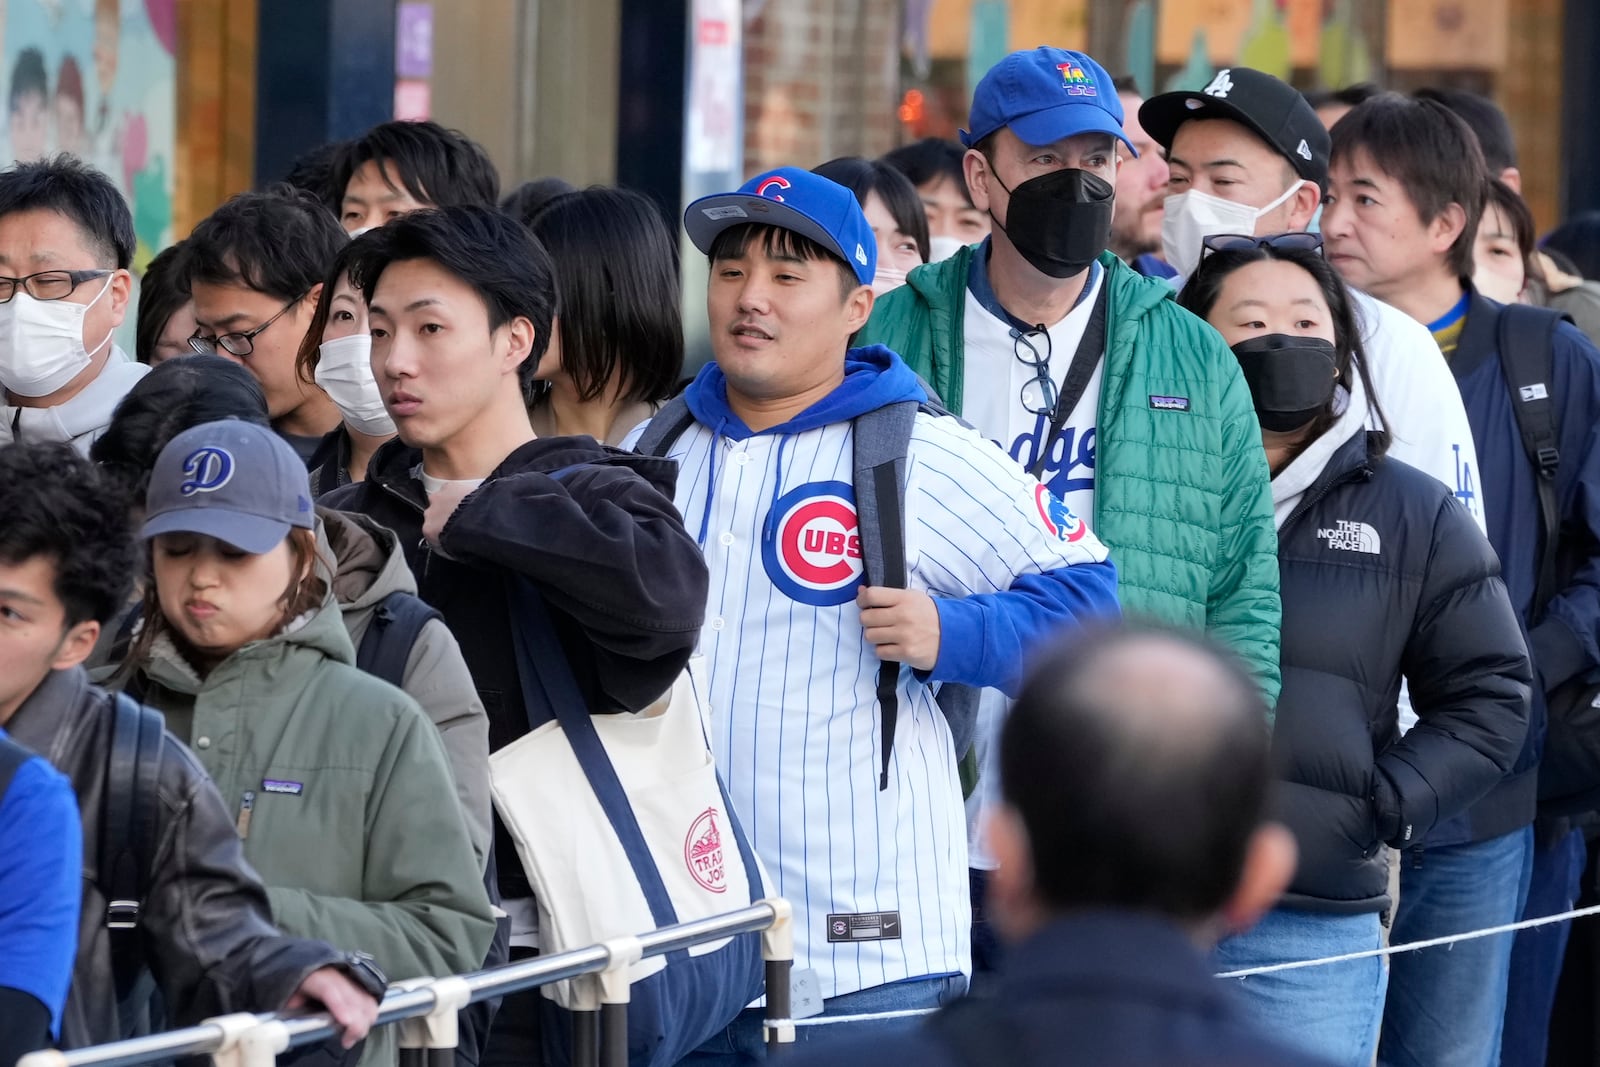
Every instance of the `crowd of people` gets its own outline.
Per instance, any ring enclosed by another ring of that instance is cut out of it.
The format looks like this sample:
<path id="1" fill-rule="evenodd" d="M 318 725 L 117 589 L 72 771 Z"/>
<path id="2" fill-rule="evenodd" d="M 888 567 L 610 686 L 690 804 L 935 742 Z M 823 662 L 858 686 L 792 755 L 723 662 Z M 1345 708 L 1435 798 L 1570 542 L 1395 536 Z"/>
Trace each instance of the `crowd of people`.
<path id="1" fill-rule="evenodd" d="M 108 178 L 68 155 L 0 172 L 0 997 L 0 1064 L 41 1046 L 81 1047 L 230 1012 L 320 1007 L 343 1028 L 330 1062 L 395 1063 L 394 1034 L 372 1024 L 388 983 L 526 959 L 541 951 L 540 893 L 492 791 L 491 762 L 534 728 L 521 591 L 534 590 L 590 715 L 638 715 L 703 664 L 703 729 L 740 836 L 795 912 L 796 978 L 828 1025 L 799 1030 L 815 1062 L 874 1062 L 899 1050 L 931 1062 L 1531 1065 L 1547 1062 L 1570 924 L 1454 941 L 1454 936 L 1567 912 L 1580 900 L 1600 791 L 1600 515 L 1600 236 L 1582 219 L 1538 242 L 1504 115 L 1470 94 L 1352 89 L 1310 98 L 1260 70 L 1226 68 L 1201 89 L 1143 97 L 1087 55 L 1046 47 L 1009 54 L 976 85 L 961 143 L 924 140 L 885 155 L 777 168 L 687 206 L 680 224 L 705 261 L 681 263 L 664 207 L 633 191 L 539 180 L 508 194 L 480 145 L 431 123 L 394 122 L 307 154 L 281 184 L 232 197 L 133 280 L 130 211 Z M 463 1012 L 458 1063 L 499 1067 L 561 1061 L 565 1024 L 536 989 Z M 763 1006 L 704 1024 L 688 1065 L 761 1061 Z M 712 360 L 687 382 L 679 274 L 703 270 Z M 113 338 L 137 314 L 132 358 Z"/>

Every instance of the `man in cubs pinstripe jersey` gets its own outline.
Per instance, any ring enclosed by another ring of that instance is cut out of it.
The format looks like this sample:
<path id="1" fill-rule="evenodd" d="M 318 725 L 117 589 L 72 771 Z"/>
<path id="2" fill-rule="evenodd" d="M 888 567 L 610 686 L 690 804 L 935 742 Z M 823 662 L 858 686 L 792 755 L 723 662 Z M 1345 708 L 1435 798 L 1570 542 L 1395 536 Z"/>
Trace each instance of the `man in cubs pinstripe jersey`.
<path id="1" fill-rule="evenodd" d="M 685 215 L 689 236 L 712 261 L 707 305 L 715 358 L 685 394 L 695 422 L 669 446 L 681 467 L 675 500 L 705 552 L 712 581 L 700 649 L 708 658 L 711 745 L 745 829 L 782 895 L 796 906 L 797 968 L 814 973 L 826 1015 L 852 1015 L 934 1005 L 963 989 L 970 962 L 966 830 L 952 736 L 933 694 L 943 681 L 1017 691 L 1029 650 L 1049 631 L 1116 612 L 1114 567 L 1087 525 L 994 445 L 954 417 L 919 409 L 913 424 L 906 459 L 904 522 L 907 589 L 865 586 L 853 480 L 853 420 L 889 404 L 928 399 L 918 378 L 887 348 L 846 349 L 872 309 L 873 235 L 851 192 L 809 172 L 785 168 L 754 178 L 737 192 L 697 200 Z M 759 1021 L 749 1012 L 702 1052 L 702 1062 L 741 1062 L 759 1046 Z M 902 663 L 886 779 L 876 678 L 884 660 Z M 803 1029 L 804 1035 L 860 1029 L 856 1023 Z"/>

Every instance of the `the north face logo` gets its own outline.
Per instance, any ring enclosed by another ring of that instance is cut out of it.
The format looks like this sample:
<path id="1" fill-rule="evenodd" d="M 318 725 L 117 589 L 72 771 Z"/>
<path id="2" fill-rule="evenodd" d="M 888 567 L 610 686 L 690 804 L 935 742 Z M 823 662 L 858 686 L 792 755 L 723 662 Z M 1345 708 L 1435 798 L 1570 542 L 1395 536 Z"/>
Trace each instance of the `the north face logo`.
<path id="1" fill-rule="evenodd" d="M 1328 547 L 1332 549 L 1370 554 L 1381 554 L 1381 539 L 1376 530 L 1369 524 L 1338 519 L 1336 526 L 1329 528 L 1318 528 L 1317 538 L 1326 542 Z"/>

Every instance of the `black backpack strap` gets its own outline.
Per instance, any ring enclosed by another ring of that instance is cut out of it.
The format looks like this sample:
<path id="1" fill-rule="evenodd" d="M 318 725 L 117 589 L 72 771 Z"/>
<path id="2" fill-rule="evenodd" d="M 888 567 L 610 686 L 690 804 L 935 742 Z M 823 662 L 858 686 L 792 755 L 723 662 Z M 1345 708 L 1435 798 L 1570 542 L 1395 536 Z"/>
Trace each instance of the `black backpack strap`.
<path id="1" fill-rule="evenodd" d="M 131 986 L 143 966 L 136 933 L 154 856 L 159 809 L 158 788 L 164 721 L 159 713 L 118 692 L 114 697 L 114 720 L 109 754 L 99 859 L 100 887 L 107 901 L 106 924 L 110 934 L 114 975 L 119 996 Z"/>
<path id="2" fill-rule="evenodd" d="M 665 456 L 675 441 L 696 421 L 682 393 L 680 393 L 665 404 L 652 418 L 636 443 L 634 449 L 637 454 L 653 456 Z"/>
<path id="3" fill-rule="evenodd" d="M 1553 401 L 1553 333 L 1564 315 L 1544 309 L 1514 304 L 1501 307 L 1497 328 L 1497 348 L 1525 451 L 1536 472 L 1536 482 L 1544 537 L 1539 561 L 1538 576 L 1530 621 L 1536 623 L 1558 590 L 1558 567 L 1560 516 L 1556 477 L 1560 462 L 1558 413 Z"/>
<path id="4" fill-rule="evenodd" d="M 0 801 L 2 803 L 16 772 L 34 755 L 28 750 L 7 738 L 0 738 Z"/>
<path id="5" fill-rule="evenodd" d="M 358 648 L 356 665 L 360 670 L 379 678 L 398 688 L 403 688 L 403 680 L 411 652 L 423 629 L 430 621 L 441 618 L 440 612 L 414 594 L 398 590 L 388 594 L 379 604 Z"/>
<path id="6" fill-rule="evenodd" d="M 905 559 L 905 491 L 907 452 L 919 404 L 911 400 L 884 406 L 856 417 L 853 427 L 853 482 L 865 584 L 905 589 L 908 578 Z M 877 679 L 877 699 L 881 715 L 882 755 L 880 790 L 887 788 L 889 766 L 898 717 L 898 682 L 901 663 L 887 660 L 880 663 Z"/>

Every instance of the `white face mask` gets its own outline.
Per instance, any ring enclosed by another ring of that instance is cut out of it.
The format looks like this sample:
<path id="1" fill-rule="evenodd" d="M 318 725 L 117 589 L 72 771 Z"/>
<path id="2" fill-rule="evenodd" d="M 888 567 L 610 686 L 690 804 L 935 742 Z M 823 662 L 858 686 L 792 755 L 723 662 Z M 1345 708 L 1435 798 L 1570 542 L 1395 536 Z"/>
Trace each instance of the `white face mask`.
<path id="1" fill-rule="evenodd" d="M 907 275 L 904 271 L 881 265 L 877 267 L 871 287 L 876 296 L 881 296 L 905 284 Z"/>
<path id="2" fill-rule="evenodd" d="M 1284 203 L 1306 183 L 1302 180 L 1294 183 L 1281 195 L 1263 208 L 1257 209 L 1192 189 L 1165 199 L 1162 226 L 1162 242 L 1166 261 L 1184 277 L 1192 275 L 1201 261 L 1205 237 L 1222 234 L 1255 235 L 1257 221 Z"/>
<path id="3" fill-rule="evenodd" d="M 940 262 L 951 257 L 960 249 L 965 246 L 965 242 L 955 237 L 941 235 L 930 237 L 930 255 L 929 262 Z"/>
<path id="4" fill-rule="evenodd" d="M 351 241 L 370 231 L 376 227 L 366 226 L 349 232 L 348 236 Z"/>
<path id="5" fill-rule="evenodd" d="M 375 437 L 395 434 L 395 425 L 386 410 L 370 364 L 371 338 L 369 334 L 355 334 L 319 344 L 319 362 L 314 370 L 314 379 L 339 409 L 344 420 L 352 430 Z"/>
<path id="6" fill-rule="evenodd" d="M 111 331 L 91 352 L 85 349 L 83 338 L 84 322 L 88 309 L 100 300 L 109 289 L 113 276 L 108 276 L 100 293 L 87 306 L 66 299 L 41 301 L 19 290 L 8 303 L 0 304 L 0 385 L 16 395 L 34 398 L 47 396 L 64 387 L 88 367 L 93 356 L 112 341 Z"/>

